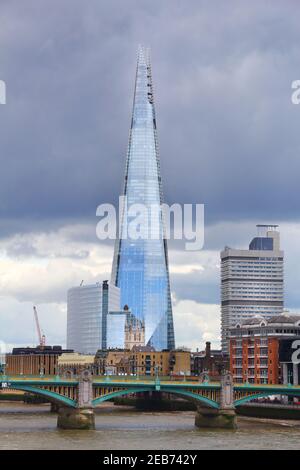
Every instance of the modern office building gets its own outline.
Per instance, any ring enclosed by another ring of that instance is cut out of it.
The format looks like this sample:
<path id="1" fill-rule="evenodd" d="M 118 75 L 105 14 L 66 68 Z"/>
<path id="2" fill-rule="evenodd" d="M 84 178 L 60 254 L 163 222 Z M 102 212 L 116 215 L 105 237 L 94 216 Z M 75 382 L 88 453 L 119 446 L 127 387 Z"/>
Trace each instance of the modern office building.
<path id="1" fill-rule="evenodd" d="M 169 277 L 167 242 L 165 236 L 165 229 L 161 205 L 163 201 L 158 148 L 156 118 L 155 112 L 150 58 L 148 49 L 140 47 L 138 54 L 134 98 L 123 195 L 124 201 L 115 249 L 112 273 L 112 283 L 121 289 L 121 305 L 127 304 L 135 316 L 145 323 L 145 343 L 158 350 L 175 348 L 174 332 Z M 131 234 L 129 228 L 134 218 L 130 212 L 134 204 L 138 204 L 145 209 L 139 215 L 140 236 L 136 237 Z M 152 208 L 155 208 L 156 215 L 155 220 L 150 217 Z"/>
<path id="2" fill-rule="evenodd" d="M 299 385 L 299 364 L 293 363 L 291 358 L 294 351 L 292 347 L 293 340 L 300 340 L 300 315 L 284 314 L 267 319 L 261 316 L 254 317 L 237 324 L 232 328 L 230 328 L 230 368 L 234 382 L 261 384 L 293 383 L 295 385 Z"/>
<path id="3" fill-rule="evenodd" d="M 226 247 L 221 253 L 221 322 L 222 348 L 223 352 L 228 353 L 229 344 L 228 339 L 229 328 L 237 323 L 258 315 L 268 318 L 282 313 L 284 306 L 284 253 L 280 249 L 280 235 L 276 226 L 258 225 L 258 236 L 251 241 L 248 250 L 242 250 Z"/>
<path id="4" fill-rule="evenodd" d="M 120 310 L 120 292 L 119 288 L 104 281 L 102 284 L 98 283 L 91 285 L 83 285 L 69 289 L 67 301 L 67 347 L 72 349 L 76 352 L 84 354 L 95 354 L 98 349 L 106 348 L 106 321 L 109 310 Z"/>

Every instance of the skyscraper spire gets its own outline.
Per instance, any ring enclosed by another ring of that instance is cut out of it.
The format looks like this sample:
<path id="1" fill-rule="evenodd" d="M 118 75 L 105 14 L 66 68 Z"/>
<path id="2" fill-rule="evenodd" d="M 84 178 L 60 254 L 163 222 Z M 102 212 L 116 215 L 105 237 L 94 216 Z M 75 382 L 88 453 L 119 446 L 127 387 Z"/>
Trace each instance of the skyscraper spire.
<path id="1" fill-rule="evenodd" d="M 128 305 L 134 315 L 145 323 L 145 342 L 158 350 L 175 348 L 174 332 L 170 290 L 167 246 L 162 210 L 158 215 L 158 220 L 149 227 L 149 219 L 146 215 L 141 220 L 141 232 L 148 233 L 147 238 L 130 239 L 125 232 L 130 221 L 129 212 L 124 212 L 118 231 L 119 235 L 116 241 L 112 274 L 112 283 L 121 288 L 121 305 Z M 158 149 L 151 66 L 149 49 L 140 45 L 138 53 L 133 108 L 126 166 L 124 190 L 123 194 L 126 198 L 126 203 L 129 208 L 134 204 L 140 204 L 147 209 L 149 215 L 152 206 L 162 206 L 162 190 Z M 150 237 L 150 233 L 160 233 L 160 237 Z"/>

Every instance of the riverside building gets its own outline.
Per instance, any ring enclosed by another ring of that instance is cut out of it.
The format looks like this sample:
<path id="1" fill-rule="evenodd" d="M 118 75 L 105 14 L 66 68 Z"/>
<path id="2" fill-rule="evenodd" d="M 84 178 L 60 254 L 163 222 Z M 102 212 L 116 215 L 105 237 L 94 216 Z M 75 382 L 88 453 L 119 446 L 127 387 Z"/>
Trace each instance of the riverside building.
<path id="1" fill-rule="evenodd" d="M 285 313 L 281 315 L 272 317 L 268 320 L 262 317 L 254 317 L 238 324 L 234 327 L 230 329 L 230 368 L 234 382 L 240 383 L 269 384 L 288 383 L 299 384 L 299 364 L 292 363 L 291 358 L 293 350 L 292 345 L 293 340 L 300 338 L 300 315 L 290 315 Z"/>

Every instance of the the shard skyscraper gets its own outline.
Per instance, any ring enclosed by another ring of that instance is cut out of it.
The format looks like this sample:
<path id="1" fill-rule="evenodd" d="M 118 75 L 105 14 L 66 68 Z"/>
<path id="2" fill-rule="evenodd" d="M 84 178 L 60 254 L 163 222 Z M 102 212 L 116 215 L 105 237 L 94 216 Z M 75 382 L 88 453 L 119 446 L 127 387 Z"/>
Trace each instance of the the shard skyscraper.
<path id="1" fill-rule="evenodd" d="M 129 236 L 127 232 L 128 224 L 133 220 L 128 211 L 124 210 L 118 230 L 118 238 L 116 242 L 112 273 L 112 283 L 121 288 L 121 306 L 128 305 L 134 315 L 145 323 L 145 343 L 152 346 L 157 350 L 175 348 L 174 330 L 170 290 L 167 245 L 165 234 L 164 221 L 161 209 L 155 221 L 145 214 L 139 217 L 141 233 L 148 233 L 146 237 L 134 239 Z M 125 181 L 123 194 L 128 208 L 135 204 L 139 204 L 146 208 L 149 215 L 152 207 L 161 207 L 162 201 L 162 188 L 158 148 L 150 56 L 148 48 L 139 47 L 132 116 L 126 166 Z"/>

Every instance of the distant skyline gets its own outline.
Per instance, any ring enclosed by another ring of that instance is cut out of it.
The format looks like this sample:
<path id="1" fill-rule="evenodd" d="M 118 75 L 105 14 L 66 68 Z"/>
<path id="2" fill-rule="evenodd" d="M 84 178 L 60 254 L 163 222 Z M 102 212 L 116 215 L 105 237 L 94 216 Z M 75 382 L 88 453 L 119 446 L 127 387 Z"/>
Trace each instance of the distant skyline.
<path id="1" fill-rule="evenodd" d="M 109 279 L 114 245 L 98 241 L 95 234 L 97 220 L 95 213 L 98 203 L 117 203 L 124 174 L 133 85 L 132 72 L 135 67 L 137 46 L 142 42 L 151 45 L 158 120 L 161 168 L 166 203 L 205 203 L 205 248 L 201 252 L 189 253 L 173 242 L 168 245 L 176 344 L 197 348 L 209 339 L 217 347 L 220 325 L 219 251 L 226 245 L 244 249 L 249 239 L 256 234 L 256 223 L 278 223 L 285 257 L 285 307 L 300 312 L 300 222 L 298 173 L 300 169 L 299 107 L 291 104 L 291 82 L 300 78 L 298 45 L 300 37 L 298 20 L 300 5 L 291 1 L 272 1 L 272 8 L 258 0 L 243 5 L 233 1 L 213 3 L 205 0 L 150 2 L 136 0 L 101 2 L 91 0 L 85 4 L 77 0 L 44 0 L 43 4 L 30 0 L 24 3 L 11 0 L 2 4 L 0 14 L 1 28 L 0 79 L 6 82 L 6 105 L 0 107 L 1 162 L 0 187 L 0 289 L 1 339 L 9 344 L 29 344 L 37 341 L 31 305 L 38 304 L 40 322 L 50 343 L 64 343 L 66 327 L 66 294 L 69 287 L 80 284 L 82 278 L 86 283 Z"/>

